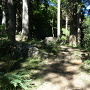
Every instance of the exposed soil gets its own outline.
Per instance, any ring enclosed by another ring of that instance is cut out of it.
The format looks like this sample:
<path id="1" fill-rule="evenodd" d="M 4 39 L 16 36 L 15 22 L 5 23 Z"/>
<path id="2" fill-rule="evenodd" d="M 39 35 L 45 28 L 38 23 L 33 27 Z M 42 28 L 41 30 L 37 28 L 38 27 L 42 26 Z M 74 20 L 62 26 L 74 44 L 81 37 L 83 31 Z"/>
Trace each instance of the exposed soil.
<path id="1" fill-rule="evenodd" d="M 90 90 L 90 75 L 86 72 L 83 70 L 83 71 L 79 68 L 83 65 L 84 59 L 85 61 L 88 56 L 88 53 L 82 50 L 78 49 L 65 46 L 59 46 L 58 52 L 55 54 L 48 53 L 49 55 L 50 56 L 46 58 L 44 62 L 44 65 L 40 66 L 41 67 L 40 69 L 36 67 L 36 69 L 34 70 L 29 70 L 28 74 L 30 72 L 34 72 L 35 74 L 31 77 L 35 77 L 34 81 L 32 82 L 35 83 L 36 88 L 32 88 L 32 89 L 30 87 L 30 90 L 86 90 Z M 29 63 L 28 62 L 24 62 L 24 63 L 25 64 L 21 63 L 22 65 L 21 69 L 23 69 L 28 66 L 29 66 Z M 4 62 L 2 62 L 1 61 L 0 66 L 1 67 L 5 67 L 6 70 L 7 67 L 6 66 L 2 66 Z M 1 70 L 3 68 L 0 68 Z"/>
<path id="2" fill-rule="evenodd" d="M 58 52 L 58 55 L 53 55 L 46 60 L 45 62 L 45 66 L 46 68 L 42 70 L 39 70 L 37 71 L 41 77 L 43 76 L 42 80 L 41 81 L 41 85 L 34 90 L 90 90 L 90 75 L 83 71 L 82 72 L 80 68 L 83 64 L 83 62 L 85 58 L 86 58 L 88 54 L 86 53 L 84 52 L 86 51 L 81 51 L 78 49 L 68 47 L 64 46 L 60 46 L 61 49 L 59 54 Z M 40 83 L 40 81 L 36 82 L 36 83 L 37 87 Z"/>

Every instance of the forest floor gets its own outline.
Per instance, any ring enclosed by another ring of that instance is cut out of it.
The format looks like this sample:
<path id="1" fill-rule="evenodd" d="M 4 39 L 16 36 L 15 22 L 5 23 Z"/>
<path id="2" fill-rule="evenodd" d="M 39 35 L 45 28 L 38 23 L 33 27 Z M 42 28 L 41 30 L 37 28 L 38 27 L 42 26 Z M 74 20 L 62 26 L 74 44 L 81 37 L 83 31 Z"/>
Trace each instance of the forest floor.
<path id="1" fill-rule="evenodd" d="M 36 80 L 35 84 L 37 84 L 35 85 L 39 87 L 36 88 L 31 90 L 90 90 L 90 75 L 86 72 L 81 70 L 82 64 L 83 66 L 83 61 L 86 55 L 87 57 L 87 54 L 83 51 L 82 50 L 69 47 L 65 46 L 60 46 L 60 52 L 59 50 L 58 55 L 53 55 L 49 58 L 46 60 L 45 61 L 44 66 L 45 64 L 45 69 L 43 65 L 42 69 L 43 68 L 42 70 L 36 70 L 37 74 L 38 72 L 39 77 L 43 77 L 39 80 Z"/>
<path id="2" fill-rule="evenodd" d="M 12 66 L 16 69 L 9 72 L 12 73 L 17 73 L 17 74 L 24 71 L 24 72 L 26 71 L 25 75 L 26 74 L 27 74 L 31 75 L 28 77 L 33 78 L 32 84 L 31 84 L 32 86 L 33 87 L 27 90 L 90 90 L 90 74 L 89 74 L 82 68 L 84 60 L 86 60 L 88 56 L 88 53 L 83 50 L 77 49 L 78 48 L 74 48 L 67 46 L 58 46 L 58 48 L 50 48 L 44 49 L 45 51 L 48 55 L 49 56 L 44 59 L 40 60 L 39 63 L 36 59 L 36 62 L 34 59 L 30 60 L 32 59 L 22 61 L 22 60 L 18 62 L 17 62 Z M 2 64 L 3 66 L 3 63 L 1 63 L 0 62 L 0 67 L 1 65 Z M 7 69 L 8 69 L 5 65 L 4 67 Z M 40 46 L 37 47 L 41 48 Z M 51 52 L 53 51 L 54 53 Z"/>

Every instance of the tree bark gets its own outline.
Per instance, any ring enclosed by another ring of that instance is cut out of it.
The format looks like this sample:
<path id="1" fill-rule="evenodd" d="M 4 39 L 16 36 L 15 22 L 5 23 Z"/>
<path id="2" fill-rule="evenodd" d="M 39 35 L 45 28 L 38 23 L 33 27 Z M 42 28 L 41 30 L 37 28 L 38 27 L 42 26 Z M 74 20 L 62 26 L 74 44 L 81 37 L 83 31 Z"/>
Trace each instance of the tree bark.
<path id="1" fill-rule="evenodd" d="M 6 25 L 6 16 L 5 7 L 4 9 L 5 5 L 5 0 L 2 0 L 2 25 Z"/>
<path id="2" fill-rule="evenodd" d="M 77 18 L 78 19 L 77 26 L 78 26 L 77 29 L 77 41 L 79 46 L 80 46 L 81 40 L 81 20 L 80 13 L 78 13 Z"/>
<path id="3" fill-rule="evenodd" d="M 15 18 L 14 7 L 13 0 L 8 0 L 7 2 L 8 8 L 9 20 L 9 27 L 7 32 L 8 36 L 8 37 L 11 41 L 15 41 L 15 33 L 16 27 Z"/>
<path id="4" fill-rule="evenodd" d="M 73 10 L 72 19 L 70 25 L 70 40 L 69 38 L 70 42 L 69 40 L 69 45 L 75 47 L 77 46 L 77 7 L 78 6 L 74 5 Z"/>
<path id="5" fill-rule="evenodd" d="M 81 39 L 80 43 L 81 47 L 84 47 L 84 31 L 83 33 L 84 28 L 82 26 L 81 29 L 81 35 L 80 39 L 81 37 L 80 41 Z M 82 23 L 84 19 L 84 15 L 85 14 L 81 15 L 81 25 L 84 24 Z"/>
<path id="6" fill-rule="evenodd" d="M 60 40 L 60 0 L 58 0 L 57 9 L 57 39 Z"/>
<path id="7" fill-rule="evenodd" d="M 30 1 L 26 0 L 23 0 L 22 10 L 23 8 L 22 13 L 22 41 L 26 41 L 28 39 L 29 35 L 29 13 L 28 2 Z"/>
<path id="8" fill-rule="evenodd" d="M 66 30 L 68 30 L 68 16 L 66 14 Z"/>
<path id="9" fill-rule="evenodd" d="M 52 35 L 54 38 L 54 31 L 53 27 L 54 19 L 54 14 L 52 12 Z"/>
<path id="10" fill-rule="evenodd" d="M 15 7 L 16 7 L 15 11 L 16 9 L 16 27 L 17 35 L 22 29 L 22 15 L 21 17 L 22 14 L 22 10 L 21 12 L 22 6 L 22 4 L 20 2 L 22 1 L 16 0 Z"/>
<path id="11" fill-rule="evenodd" d="M 6 25 L 6 16 L 4 11 L 2 11 L 2 25 Z"/>

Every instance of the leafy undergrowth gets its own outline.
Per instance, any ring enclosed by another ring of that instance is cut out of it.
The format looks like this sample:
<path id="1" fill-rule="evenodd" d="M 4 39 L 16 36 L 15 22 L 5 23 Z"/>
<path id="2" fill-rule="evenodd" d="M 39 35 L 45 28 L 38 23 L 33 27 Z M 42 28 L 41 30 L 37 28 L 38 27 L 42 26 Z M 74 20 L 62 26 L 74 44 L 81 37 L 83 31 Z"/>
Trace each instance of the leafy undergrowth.
<path id="1" fill-rule="evenodd" d="M 27 90 L 35 90 L 31 88 L 36 88 L 36 86 L 34 82 L 36 80 L 40 80 L 41 82 L 44 75 L 38 73 L 40 73 L 40 72 L 45 70 L 48 67 L 46 67 L 44 62 L 45 60 L 39 56 L 36 58 L 23 58 L 21 57 L 17 59 L 13 60 L 13 53 L 12 53 L 14 48 L 13 48 L 11 43 L 6 44 L 8 43 L 6 42 L 7 43 L 3 43 L 2 47 L 0 47 L 1 52 L 3 49 L 4 51 L 4 53 L 0 52 L 0 56 L 1 55 L 5 57 L 0 57 L 1 61 L 2 62 L 6 63 L 3 65 L 3 69 L 0 74 L 0 89 L 3 90 L 24 90 L 22 89 Z M 44 45 L 42 41 L 40 42 L 33 41 L 29 42 L 25 42 L 27 43 L 35 46 L 38 47 L 41 52 L 46 52 L 47 54 L 51 54 L 52 52 L 52 58 L 54 55 L 62 57 L 59 54 L 59 53 L 63 55 L 65 59 L 65 56 L 70 56 L 68 55 L 73 54 L 73 57 L 77 57 L 79 60 L 81 56 L 81 53 L 77 51 L 78 52 L 71 51 L 74 53 L 70 53 L 72 52 L 68 50 L 68 46 L 67 48 L 62 48 L 65 49 L 61 51 L 60 45 L 55 44 L 57 45 L 52 44 L 47 46 L 48 45 Z M 85 61 L 83 66 L 85 66 L 82 68 L 86 68 L 85 71 L 86 69 L 89 73 L 90 71 L 90 59 L 86 61 Z M 65 54 L 65 52 L 68 52 L 68 54 Z M 44 71 L 47 72 L 49 71 Z M 10 49 L 9 47 L 10 45 Z M 72 50 L 74 50 L 73 48 Z M 6 51 L 7 49 L 7 53 Z"/>
<path id="2" fill-rule="evenodd" d="M 43 65 L 43 61 L 39 56 L 36 58 L 25 58 L 21 57 L 15 58 L 18 56 L 15 56 L 14 52 L 15 48 L 15 44 L 11 43 L 13 42 L 7 41 L 2 41 L 4 42 L 0 43 L 0 90 L 31 90 L 33 86 L 34 89 L 36 87 L 34 83 L 33 82 L 36 78 L 36 76 L 32 76 L 37 72 L 34 72 L 38 69 L 41 70 L 42 68 L 41 66 Z M 23 42 L 22 42 L 20 43 L 25 43 Z"/>
<path id="3" fill-rule="evenodd" d="M 45 69 L 44 63 L 44 59 L 39 56 L 36 58 L 24 58 L 20 57 L 16 59 L 14 58 L 15 56 L 13 58 L 14 52 L 13 54 L 14 47 L 12 43 L 13 42 L 7 42 L 9 41 L 5 42 L 4 42 L 1 44 L 0 51 L 3 51 L 4 49 L 4 52 L 0 52 L 1 57 L 0 58 L 0 65 L 1 63 L 0 69 L 1 73 L 0 71 L 0 89 L 3 90 L 23 90 L 21 89 L 27 90 L 31 90 L 32 88 L 36 88 L 36 86 L 34 82 L 35 80 L 39 80 L 41 81 L 42 76 L 39 76 L 38 72 L 40 72 L 40 71 Z M 53 53 L 53 54 L 57 53 L 58 49 L 58 48 L 55 44 L 54 46 L 52 45 L 47 46 L 42 44 L 41 43 L 43 42 L 38 42 L 36 43 L 35 41 L 31 41 L 33 42 L 28 43 L 37 47 L 38 47 L 41 52 Z"/>
<path id="4" fill-rule="evenodd" d="M 9 74 L 6 74 L 0 73 L 0 89 L 3 90 L 14 90 L 21 89 L 28 90 L 28 88 L 30 84 L 30 81 L 31 83 L 32 79 L 26 79 L 30 76 L 27 74 L 28 75 L 24 74 L 26 75 L 22 74 L 11 74 L 13 73 Z M 25 82 L 29 82 L 29 84 L 27 83 Z"/>
<path id="5" fill-rule="evenodd" d="M 23 62 L 16 62 L 13 66 L 11 72 L 7 72 L 7 73 L 0 72 L 0 89 L 3 90 L 23 90 L 21 89 L 27 90 L 31 90 L 32 88 L 33 86 L 33 88 L 36 87 L 34 83 L 33 82 L 36 78 L 36 76 L 32 76 L 37 72 L 34 71 L 38 70 L 42 70 L 43 68 L 42 69 L 43 61 L 44 60 L 40 60 L 42 59 L 38 57 L 38 58 L 33 59 L 29 58 L 27 59 Z"/>
<path id="6" fill-rule="evenodd" d="M 86 59 L 88 60 L 85 60 L 82 67 L 81 66 L 82 70 L 83 70 L 89 73 L 90 75 L 90 59 Z"/>

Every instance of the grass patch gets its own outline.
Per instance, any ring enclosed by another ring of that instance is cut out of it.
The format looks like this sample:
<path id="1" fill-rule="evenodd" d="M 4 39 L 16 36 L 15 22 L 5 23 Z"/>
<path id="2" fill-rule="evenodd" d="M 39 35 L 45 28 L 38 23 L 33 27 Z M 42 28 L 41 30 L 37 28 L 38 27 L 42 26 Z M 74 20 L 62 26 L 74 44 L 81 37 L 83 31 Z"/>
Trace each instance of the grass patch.
<path id="1" fill-rule="evenodd" d="M 42 69 L 41 65 L 42 66 L 44 62 L 45 61 L 41 58 L 39 57 L 37 58 L 28 58 L 26 62 L 28 66 L 25 67 L 26 70 L 38 70 Z"/>
<path id="2" fill-rule="evenodd" d="M 88 60 L 85 60 L 82 67 L 81 66 L 82 70 L 83 70 L 89 73 L 90 75 L 90 59 L 86 59 Z"/>
<path id="3" fill-rule="evenodd" d="M 36 58 L 28 58 L 22 62 L 19 62 L 19 63 L 21 67 L 18 68 L 20 69 L 14 70 L 10 71 L 12 72 L 2 73 L 1 71 L 0 76 L 0 89 L 3 90 L 20 90 L 18 89 L 22 90 L 20 89 L 28 90 L 33 87 L 33 88 L 36 87 L 34 83 L 32 83 L 34 80 L 42 78 L 39 73 L 35 72 L 37 70 L 41 70 L 44 68 L 42 66 L 44 62 L 43 61 L 40 57 Z M 16 65 L 17 67 L 17 63 L 14 67 L 14 69 Z"/>

